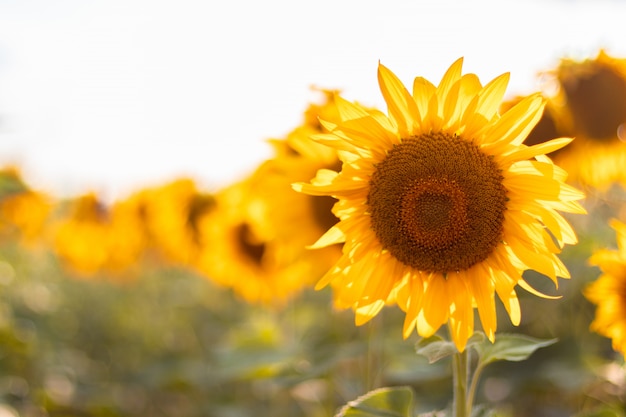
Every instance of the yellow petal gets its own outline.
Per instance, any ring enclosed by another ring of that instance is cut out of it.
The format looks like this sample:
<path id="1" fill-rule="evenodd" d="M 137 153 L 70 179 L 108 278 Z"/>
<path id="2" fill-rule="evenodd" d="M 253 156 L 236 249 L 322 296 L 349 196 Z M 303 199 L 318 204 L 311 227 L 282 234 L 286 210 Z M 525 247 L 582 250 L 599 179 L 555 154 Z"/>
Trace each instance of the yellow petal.
<path id="1" fill-rule="evenodd" d="M 421 119 L 416 103 L 401 81 L 397 78 L 395 74 L 381 64 L 379 64 L 378 73 L 378 79 L 381 91 L 388 107 L 389 114 L 398 127 L 400 136 L 406 137 L 414 133 L 415 121 L 419 122 Z"/>

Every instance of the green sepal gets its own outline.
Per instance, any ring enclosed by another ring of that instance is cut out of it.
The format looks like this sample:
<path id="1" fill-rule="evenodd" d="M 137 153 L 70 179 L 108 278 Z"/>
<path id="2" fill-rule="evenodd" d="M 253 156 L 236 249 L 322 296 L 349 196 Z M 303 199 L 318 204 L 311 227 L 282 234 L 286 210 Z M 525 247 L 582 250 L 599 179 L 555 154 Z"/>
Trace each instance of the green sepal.
<path id="1" fill-rule="evenodd" d="M 443 358 L 450 356 L 458 352 L 456 346 L 452 341 L 448 341 L 437 335 L 432 336 L 421 340 L 416 344 L 416 353 L 427 358 L 428 362 L 432 364 Z M 467 340 L 466 348 L 480 344 L 485 340 L 485 335 L 481 332 L 476 332 Z"/>
<path id="2" fill-rule="evenodd" d="M 387 387 L 371 391 L 355 400 L 349 402 L 337 413 L 335 417 L 412 417 L 414 392 L 410 387 Z"/>

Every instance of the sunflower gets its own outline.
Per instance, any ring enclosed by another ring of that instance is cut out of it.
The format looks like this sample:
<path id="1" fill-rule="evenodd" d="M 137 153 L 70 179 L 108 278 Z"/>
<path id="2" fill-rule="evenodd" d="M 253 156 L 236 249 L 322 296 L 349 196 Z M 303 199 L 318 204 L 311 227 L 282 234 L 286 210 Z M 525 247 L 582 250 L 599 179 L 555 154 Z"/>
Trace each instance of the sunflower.
<path id="1" fill-rule="evenodd" d="M 120 203 L 109 206 L 100 200 L 95 193 L 87 193 L 71 201 L 69 205 L 69 212 L 61 214 L 60 218 L 56 219 L 51 227 L 53 238 L 53 250 L 63 263 L 80 276 L 89 277 L 101 273 L 113 274 L 121 278 L 136 264 L 143 251 L 145 241 L 141 232 L 140 224 L 133 217 L 129 215 L 124 204 Z"/>
<path id="2" fill-rule="evenodd" d="M 612 220 L 611 225 L 616 232 L 618 250 L 603 249 L 595 252 L 590 259 L 590 263 L 599 267 L 602 273 L 598 279 L 587 286 L 584 291 L 585 297 L 597 306 L 594 319 L 590 326 L 591 330 L 611 339 L 613 348 L 626 355 L 626 224 L 616 220 Z"/>
<path id="3" fill-rule="evenodd" d="M 547 73 L 556 83 L 559 92 L 549 100 L 562 108 L 562 123 L 568 125 L 569 133 L 576 138 L 572 144 L 554 157 L 555 163 L 570 173 L 570 180 L 605 192 L 612 184 L 626 185 L 626 177 L 623 167 L 626 162 L 626 99 L 626 59 L 618 59 L 610 56 L 602 49 L 596 58 L 579 61 L 571 59 L 563 59 L 557 69 Z"/>
<path id="4" fill-rule="evenodd" d="M 391 71 L 380 64 L 378 70 L 379 85 L 388 107 L 388 115 L 348 102 L 339 96 L 335 99 L 342 121 L 322 123 L 331 133 L 314 136 L 316 140 L 337 149 L 343 163 L 341 171 L 320 170 L 311 182 L 294 184 L 295 190 L 314 195 L 328 195 L 338 199 L 332 211 L 341 221 L 326 232 L 312 247 L 321 247 L 344 242 L 342 257 L 317 284 L 317 289 L 332 283 L 340 306 L 355 309 L 356 325 L 365 323 L 377 314 L 386 303 L 396 303 L 405 311 L 404 338 L 415 330 L 426 338 L 448 323 L 453 342 L 461 352 L 474 328 L 473 310 L 477 308 L 483 329 L 490 340 L 494 341 L 496 328 L 495 293 L 501 299 L 514 325 L 519 324 L 521 313 L 515 289 L 516 284 L 540 296 L 522 277 L 523 270 L 534 269 L 558 282 L 557 277 L 569 278 L 569 272 L 557 256 L 563 245 L 578 242 L 573 229 L 557 211 L 585 213 L 578 201 L 584 194 L 564 183 L 567 174 L 544 155 L 569 143 L 571 139 L 559 138 L 535 146 L 525 146 L 522 142 L 543 114 L 544 99 L 538 94 L 527 97 L 501 116 L 497 113 L 510 77 L 504 73 L 483 87 L 475 74 L 461 74 L 463 60 L 459 59 L 449 67 L 438 87 L 421 77 L 415 78 L 412 95 Z"/>
<path id="5" fill-rule="evenodd" d="M 44 193 L 32 190 L 25 190 L 25 191 L 12 194 L 4 198 L 0 202 L 0 227 L 2 235 L 6 234 L 12 238 L 16 232 L 19 237 L 21 242 L 27 246 L 31 246 L 37 242 L 43 240 L 45 232 L 45 227 L 52 210 L 52 199 Z"/>
<path id="6" fill-rule="evenodd" d="M 218 284 L 231 289 L 240 298 L 250 303 L 276 307 L 280 307 L 304 288 L 308 278 L 298 263 L 285 261 L 285 257 L 281 253 L 283 245 L 274 238 L 268 238 L 268 227 L 263 221 L 267 207 L 259 200 L 253 197 L 257 186 L 257 181 L 261 180 L 264 170 L 261 166 L 252 175 L 217 192 L 215 208 L 206 216 L 202 217 L 198 225 L 201 242 L 201 250 L 194 262 L 195 269 Z"/>
<path id="7" fill-rule="evenodd" d="M 341 254 L 341 245 L 333 245 L 318 251 L 310 251 L 306 247 L 314 243 L 322 233 L 337 223 L 338 219 L 331 211 L 336 200 L 329 196 L 317 196 L 307 195 L 293 191 L 290 186 L 294 182 L 311 180 L 319 169 L 340 167 L 340 162 L 336 150 L 315 142 L 309 136 L 323 132 L 319 121 L 320 117 L 330 120 L 339 120 L 338 112 L 333 101 L 334 92 L 327 90 L 320 90 L 324 100 L 321 104 L 310 104 L 304 115 L 304 122 L 292 131 L 283 139 L 275 139 L 270 141 L 274 148 L 274 156 L 263 164 L 255 175 L 256 179 L 251 203 L 265 208 L 256 212 L 260 215 L 257 220 L 258 225 L 263 225 L 265 239 L 273 239 L 277 246 L 277 254 L 285 264 L 299 264 L 302 269 L 303 281 L 310 282 L 318 279 L 337 261 Z"/>
<path id="8" fill-rule="evenodd" d="M 34 190 L 25 183 L 18 168 L 11 166 L 0 170 L 0 234 L 4 239 L 11 240 L 17 238 L 25 245 L 31 247 L 37 242 L 44 240 L 45 227 L 52 209 L 52 199 L 42 192 Z"/>
<path id="9" fill-rule="evenodd" d="M 207 214 L 212 208 L 214 204 L 213 195 L 200 191 L 193 180 L 189 178 L 179 178 L 157 187 L 143 189 L 130 196 L 125 202 L 128 211 L 132 211 L 141 224 L 141 229 L 149 246 L 153 253 L 166 262 L 181 265 L 191 265 L 200 250 L 200 239 L 198 235 L 198 223 L 201 217 Z"/>

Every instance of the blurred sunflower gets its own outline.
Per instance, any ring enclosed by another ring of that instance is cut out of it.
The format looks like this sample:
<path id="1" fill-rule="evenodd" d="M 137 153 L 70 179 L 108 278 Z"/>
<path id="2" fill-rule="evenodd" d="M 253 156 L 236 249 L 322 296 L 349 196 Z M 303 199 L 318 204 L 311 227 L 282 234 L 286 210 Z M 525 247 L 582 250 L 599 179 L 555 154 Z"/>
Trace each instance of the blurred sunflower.
<path id="1" fill-rule="evenodd" d="M 123 273 L 135 265 L 142 253 L 144 242 L 139 225 L 127 213 L 123 204 L 119 204 L 109 207 L 99 200 L 96 194 L 88 193 L 73 200 L 70 204 L 69 213 L 61 215 L 52 227 L 54 250 L 61 260 L 79 275 L 87 277 L 101 272 L 118 274 Z"/>
<path id="2" fill-rule="evenodd" d="M 37 242 L 44 241 L 45 227 L 52 210 L 52 200 L 48 195 L 32 189 L 23 181 L 20 171 L 15 167 L 8 167 L 0 171 L 0 233 L 7 239 L 19 239 L 21 243 L 31 246 Z"/>
<path id="3" fill-rule="evenodd" d="M 295 192 L 291 187 L 292 182 L 309 181 L 320 168 L 338 168 L 340 164 L 336 150 L 314 142 L 309 136 L 323 132 L 319 120 L 320 116 L 326 120 L 338 120 L 338 111 L 333 101 L 334 91 L 321 90 L 324 100 L 321 104 L 311 104 L 305 113 L 303 124 L 289 133 L 285 139 L 271 140 L 275 153 L 274 157 L 263 164 L 255 175 L 254 193 L 251 197 L 252 203 L 265 209 L 255 211 L 259 216 L 256 220 L 266 240 L 275 240 L 278 261 L 284 264 L 300 264 L 304 282 L 312 282 L 320 278 L 341 256 L 341 245 L 333 245 L 317 251 L 310 251 L 306 247 L 314 243 L 321 234 L 338 222 L 338 218 L 332 213 L 332 207 L 337 200 L 328 196 L 313 196 Z"/>
<path id="4" fill-rule="evenodd" d="M 562 122 L 575 138 L 572 144 L 554 157 L 554 162 L 569 172 L 572 181 L 604 191 L 616 183 L 626 187 L 626 175 L 623 168 L 626 163 L 626 100 L 626 59 L 618 59 L 610 56 L 602 49 L 596 58 L 579 61 L 571 59 L 562 59 L 556 70 L 545 73 L 554 79 L 558 87 L 558 93 L 550 100 L 562 109 Z"/>
<path id="5" fill-rule="evenodd" d="M 0 222 L 3 234 L 7 233 L 12 237 L 16 232 L 21 242 L 28 246 L 32 245 L 43 240 L 46 229 L 46 224 L 52 212 L 52 203 L 51 198 L 43 193 L 32 190 L 26 190 L 26 191 L 13 194 L 3 198 L 0 202 Z"/>
<path id="6" fill-rule="evenodd" d="M 214 199 L 212 195 L 200 191 L 193 180 L 186 178 L 181 178 L 167 183 L 158 187 L 144 189 L 130 196 L 127 200 L 129 210 L 133 210 L 143 225 L 142 229 L 145 234 L 147 242 L 154 251 L 167 262 L 184 265 L 191 265 L 200 250 L 200 239 L 198 235 L 198 223 L 201 217 L 208 213 L 214 205 Z"/>
<path id="7" fill-rule="evenodd" d="M 280 254 L 281 244 L 275 239 L 267 239 L 267 225 L 263 223 L 267 208 L 261 200 L 253 198 L 257 181 L 261 179 L 263 171 L 262 166 L 251 176 L 216 193 L 216 207 L 211 213 L 200 220 L 199 229 L 202 240 L 201 251 L 195 263 L 196 268 L 204 275 L 219 284 L 231 288 L 235 294 L 247 302 L 279 307 L 283 305 L 303 288 L 308 279 L 299 263 L 289 262 Z"/>
<path id="8" fill-rule="evenodd" d="M 626 356 L 626 224 L 614 219 L 610 224 L 616 232 L 618 250 L 603 249 L 597 251 L 590 257 L 590 264 L 598 266 L 602 273 L 599 278 L 585 288 L 584 294 L 587 299 L 597 306 L 594 319 L 590 326 L 591 330 L 611 339 L 613 348 Z"/>
<path id="9" fill-rule="evenodd" d="M 322 121 L 330 133 L 315 136 L 316 140 L 337 149 L 343 164 L 341 172 L 322 169 L 310 183 L 295 183 L 295 189 L 309 194 L 331 196 L 339 200 L 333 210 L 340 222 L 328 230 L 313 246 L 320 247 L 344 242 L 342 259 L 318 282 L 318 289 L 332 282 L 340 304 L 355 309 L 357 324 L 362 324 L 376 315 L 388 301 L 396 302 L 405 312 L 404 336 L 408 337 L 415 328 L 420 336 L 429 337 L 447 322 L 457 349 L 463 350 L 474 328 L 473 309 L 477 307 L 483 330 L 494 341 L 496 326 L 495 292 L 502 301 L 513 323 L 519 324 L 521 313 L 515 289 L 516 284 L 540 296 L 522 277 L 523 270 L 534 269 L 550 277 L 557 284 L 557 277 L 569 278 L 569 272 L 556 255 L 564 244 L 577 243 L 574 231 L 557 211 L 585 213 L 578 202 L 584 194 L 563 183 L 567 175 L 544 155 L 569 143 L 571 139 L 562 138 L 529 147 L 522 142 L 540 118 L 545 102 L 538 94 L 525 98 L 500 117 L 497 113 L 509 79 L 509 74 L 502 74 L 483 87 L 475 74 L 461 75 L 462 63 L 460 58 L 448 69 L 438 87 L 421 77 L 415 78 L 412 96 L 397 77 L 383 65 L 379 65 L 378 78 L 381 90 L 388 107 L 389 115 L 366 109 L 336 96 L 341 122 Z"/>

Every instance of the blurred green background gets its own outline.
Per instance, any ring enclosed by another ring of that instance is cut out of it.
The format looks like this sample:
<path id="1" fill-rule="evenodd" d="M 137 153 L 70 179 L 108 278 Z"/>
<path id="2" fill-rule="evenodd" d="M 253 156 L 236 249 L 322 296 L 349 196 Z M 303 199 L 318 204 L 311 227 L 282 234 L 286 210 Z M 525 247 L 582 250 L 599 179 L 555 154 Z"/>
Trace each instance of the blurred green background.
<path id="1" fill-rule="evenodd" d="M 402 312 L 391 306 L 366 326 L 354 327 L 352 311 L 333 311 L 329 288 L 319 291 L 307 289 L 281 309 L 262 307 L 244 302 L 232 292 L 184 268 L 147 265 L 135 280 L 120 283 L 105 275 L 85 279 L 70 275 L 50 251 L 29 249 L 8 241 L 0 250 L 0 416 L 211 416 L 218 417 L 263 416 L 271 417 L 290 416 L 317 417 L 333 415 L 340 406 L 376 387 L 410 385 L 417 393 L 416 413 L 443 409 L 451 398 L 450 363 L 444 360 L 431 365 L 414 353 L 417 336 L 401 340 Z M 611 349 L 610 341 L 588 331 L 594 309 L 580 294 L 585 284 L 598 276 L 598 270 L 585 264 L 592 250 L 615 239 L 605 220 L 614 210 L 607 202 L 597 202 L 590 217 L 574 219 L 581 239 L 580 245 L 566 248 L 562 257 L 574 278 L 561 281 L 557 292 L 546 278 L 528 276 L 529 282 L 548 293 L 563 295 L 559 300 L 543 300 L 520 291 L 523 318 L 519 328 L 511 328 L 504 313 L 499 315 L 499 332 L 515 331 L 540 338 L 559 338 L 556 344 L 540 350 L 522 363 L 498 363 L 487 369 L 478 392 L 477 403 L 489 402 L 507 416 L 625 415 L 622 403 L 626 392 L 623 358 Z"/>

